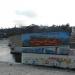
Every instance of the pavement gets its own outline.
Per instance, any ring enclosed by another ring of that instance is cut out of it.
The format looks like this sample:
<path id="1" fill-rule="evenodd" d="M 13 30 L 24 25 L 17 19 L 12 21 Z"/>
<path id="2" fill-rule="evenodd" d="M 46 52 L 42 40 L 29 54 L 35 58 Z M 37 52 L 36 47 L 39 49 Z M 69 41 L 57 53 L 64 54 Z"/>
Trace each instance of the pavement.
<path id="1" fill-rule="evenodd" d="M 47 67 L 37 66 L 27 65 L 16 63 L 0 62 L 0 75 L 75 75 L 75 72 L 71 70 L 58 69 L 54 68 Z"/>

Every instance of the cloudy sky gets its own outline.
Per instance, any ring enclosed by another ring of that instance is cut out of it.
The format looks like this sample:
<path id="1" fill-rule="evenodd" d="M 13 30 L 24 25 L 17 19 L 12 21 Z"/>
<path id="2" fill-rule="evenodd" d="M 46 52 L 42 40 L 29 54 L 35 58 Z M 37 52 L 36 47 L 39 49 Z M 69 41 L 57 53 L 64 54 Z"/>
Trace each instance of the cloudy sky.
<path id="1" fill-rule="evenodd" d="M 69 23 L 72 27 L 73 26 L 75 25 L 75 0 L 0 0 L 0 28 L 4 27 L 2 28 L 14 27 L 16 23 L 17 26 L 26 25 L 33 24 L 31 23 L 38 24 L 49 25 L 56 24 L 56 25 Z"/>

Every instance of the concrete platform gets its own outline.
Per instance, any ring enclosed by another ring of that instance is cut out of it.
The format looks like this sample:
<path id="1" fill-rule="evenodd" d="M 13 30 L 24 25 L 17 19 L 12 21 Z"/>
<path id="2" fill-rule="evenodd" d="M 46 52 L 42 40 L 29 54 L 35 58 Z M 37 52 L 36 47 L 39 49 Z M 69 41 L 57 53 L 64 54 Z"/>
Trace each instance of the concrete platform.
<path id="1" fill-rule="evenodd" d="M 56 69 L 48 67 L 34 66 L 30 65 L 18 64 L 5 62 L 0 62 L 0 75 L 75 75 L 75 72 L 70 70 L 57 69 L 55 68 Z"/>

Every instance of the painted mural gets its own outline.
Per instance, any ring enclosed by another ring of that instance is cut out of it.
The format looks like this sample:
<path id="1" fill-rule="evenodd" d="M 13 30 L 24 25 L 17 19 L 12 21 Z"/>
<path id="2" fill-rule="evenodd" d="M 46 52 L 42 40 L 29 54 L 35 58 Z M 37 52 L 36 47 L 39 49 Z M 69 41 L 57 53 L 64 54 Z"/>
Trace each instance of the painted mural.
<path id="1" fill-rule="evenodd" d="M 49 33 L 45 32 L 47 33 L 43 32 L 45 33 L 30 33 L 26 34 L 28 33 L 22 35 L 21 41 L 22 40 L 24 46 L 47 46 L 48 45 L 49 46 L 54 45 L 55 47 L 55 45 L 68 44 L 69 42 L 69 35 L 70 37 L 69 32 L 47 32 Z M 65 36 L 65 37 L 64 38 L 64 36 Z"/>
<path id="2" fill-rule="evenodd" d="M 38 55 L 34 54 L 30 54 L 30 56 L 28 56 L 24 57 L 26 56 L 22 57 L 22 63 L 28 64 L 39 65 L 37 64 L 42 65 L 55 66 L 59 67 L 63 66 L 61 67 L 67 67 L 71 64 L 74 64 L 73 60 L 71 58 L 67 58 L 67 56 L 59 56 L 61 57 L 57 56 L 53 56 L 44 54 L 45 55 L 42 54 Z"/>

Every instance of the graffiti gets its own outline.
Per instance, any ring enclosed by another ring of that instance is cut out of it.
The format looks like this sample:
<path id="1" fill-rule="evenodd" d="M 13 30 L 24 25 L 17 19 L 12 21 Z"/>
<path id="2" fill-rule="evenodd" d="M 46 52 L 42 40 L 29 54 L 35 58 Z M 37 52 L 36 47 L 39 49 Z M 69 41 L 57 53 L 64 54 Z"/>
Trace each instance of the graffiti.
<path id="1" fill-rule="evenodd" d="M 56 65 L 56 66 L 59 65 L 59 67 L 62 63 L 66 64 L 70 64 L 71 63 L 71 59 L 63 58 L 51 57 L 50 57 L 46 59 L 39 57 L 41 58 L 28 58 L 24 59 L 26 64 L 29 62 L 27 61 L 31 61 L 31 64 L 37 64 L 35 63 L 40 64 L 40 63 L 43 64 L 49 64 L 47 65 L 51 64 Z"/>
<path id="2" fill-rule="evenodd" d="M 26 48 L 22 48 L 23 53 L 31 53 L 44 54 L 55 54 L 56 52 L 56 51 L 55 47 L 28 47 Z"/>
<path id="3" fill-rule="evenodd" d="M 62 44 L 62 41 L 61 41 L 57 39 L 33 39 L 31 40 L 30 41 L 30 45 L 33 46 L 54 46 Z"/>
<path id="4" fill-rule="evenodd" d="M 63 56 L 60 56 L 54 55 L 56 56 L 52 55 L 46 54 L 35 54 L 31 53 L 28 55 L 27 53 L 23 53 L 22 56 L 22 63 L 29 64 L 31 64 L 35 65 L 35 64 L 39 65 L 43 65 L 54 66 L 62 67 L 66 67 L 71 64 L 74 64 L 74 61 L 75 59 L 71 59 L 74 57 L 69 57 L 61 55 Z"/>
<path id="5" fill-rule="evenodd" d="M 62 58 L 54 57 L 50 57 L 46 60 L 50 61 L 54 61 L 55 63 L 58 62 L 60 64 L 64 63 L 65 64 L 70 64 L 71 63 L 71 59 L 69 59 L 61 57 Z"/>
<path id="6" fill-rule="evenodd" d="M 62 44 L 68 44 L 69 42 L 69 34 L 66 32 L 48 32 L 46 33 L 33 33 L 23 34 L 21 38 L 22 42 L 23 42 L 23 46 L 27 47 L 36 46 L 50 46 L 54 45 L 54 46 Z M 65 37 L 64 38 L 64 36 L 65 36 Z"/>

